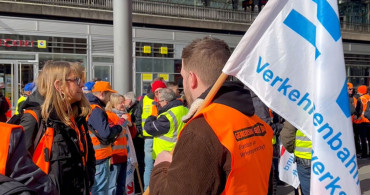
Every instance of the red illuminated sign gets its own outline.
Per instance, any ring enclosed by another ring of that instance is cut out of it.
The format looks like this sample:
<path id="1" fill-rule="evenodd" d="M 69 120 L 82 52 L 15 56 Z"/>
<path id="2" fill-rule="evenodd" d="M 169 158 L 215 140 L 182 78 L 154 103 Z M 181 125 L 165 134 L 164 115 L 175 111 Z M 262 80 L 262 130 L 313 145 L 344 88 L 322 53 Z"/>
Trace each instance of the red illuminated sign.
<path id="1" fill-rule="evenodd" d="M 9 48 L 12 47 L 34 47 L 36 41 L 37 44 L 37 41 L 27 40 L 20 40 L 4 39 L 0 39 L 0 46 L 4 46 Z"/>

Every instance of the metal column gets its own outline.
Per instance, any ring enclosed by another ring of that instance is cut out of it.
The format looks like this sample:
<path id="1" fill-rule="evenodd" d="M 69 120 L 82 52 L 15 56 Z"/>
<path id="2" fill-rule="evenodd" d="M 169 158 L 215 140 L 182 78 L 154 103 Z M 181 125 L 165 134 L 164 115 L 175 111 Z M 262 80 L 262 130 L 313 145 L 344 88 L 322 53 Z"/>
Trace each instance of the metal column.
<path id="1" fill-rule="evenodd" d="M 125 93 L 132 90 L 133 85 L 132 72 L 133 71 L 132 67 L 132 0 L 113 0 L 113 11 L 114 45 L 114 56 L 113 79 L 113 88 L 121 94 Z"/>

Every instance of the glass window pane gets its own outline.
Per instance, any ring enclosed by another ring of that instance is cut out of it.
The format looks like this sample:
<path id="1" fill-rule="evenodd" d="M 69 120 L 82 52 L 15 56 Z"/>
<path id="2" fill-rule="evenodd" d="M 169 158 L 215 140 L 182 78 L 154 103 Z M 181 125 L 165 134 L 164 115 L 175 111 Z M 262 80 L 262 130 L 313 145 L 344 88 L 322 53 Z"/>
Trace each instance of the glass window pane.
<path id="1" fill-rule="evenodd" d="M 85 67 L 86 67 L 87 61 L 87 56 L 83 55 L 74 55 L 56 54 L 40 54 L 39 57 L 39 70 L 41 70 L 46 62 L 49 60 L 58 61 L 78 62 L 79 62 Z"/>
<path id="2" fill-rule="evenodd" d="M 136 85 L 136 89 L 135 94 L 136 92 L 137 96 L 140 96 L 142 94 L 141 89 L 141 73 L 136 73 L 136 79 L 135 77 Z"/>
<path id="3" fill-rule="evenodd" d="M 148 58 L 137 58 L 136 61 L 136 71 L 139 72 L 153 72 L 152 65 L 152 60 L 154 59 Z"/>
<path id="4" fill-rule="evenodd" d="M 100 80 L 105 81 L 111 82 L 111 67 L 109 66 L 94 66 L 94 80 L 95 78 Z"/>

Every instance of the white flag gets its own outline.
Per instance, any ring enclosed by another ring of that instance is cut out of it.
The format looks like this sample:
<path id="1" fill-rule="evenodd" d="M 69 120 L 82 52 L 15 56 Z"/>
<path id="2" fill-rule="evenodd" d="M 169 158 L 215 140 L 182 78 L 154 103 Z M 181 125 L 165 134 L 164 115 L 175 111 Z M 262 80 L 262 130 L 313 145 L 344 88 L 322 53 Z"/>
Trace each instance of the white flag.
<path id="1" fill-rule="evenodd" d="M 281 152 L 279 162 L 279 168 L 278 166 L 279 174 L 279 179 L 292 186 L 297 189 L 300 183 L 298 176 L 296 163 L 294 159 L 294 154 L 290 153 L 287 151 L 285 149 L 283 145 L 280 145 L 280 150 Z"/>
<path id="2" fill-rule="evenodd" d="M 256 93 L 266 105 L 304 132 L 313 142 L 313 149 L 311 175 L 311 194 L 360 194 L 358 168 L 354 146 L 352 124 L 350 116 L 341 36 L 337 0 L 275 0 L 269 1 L 238 45 L 222 71 L 227 74 L 235 76 Z"/>
<path id="3" fill-rule="evenodd" d="M 134 175 L 135 171 L 135 167 L 134 165 L 138 163 L 137 160 L 135 150 L 130 132 L 128 128 L 126 127 L 127 128 L 126 132 L 127 144 L 127 149 L 128 153 L 127 158 L 126 180 L 126 194 L 128 195 L 135 194 Z"/>

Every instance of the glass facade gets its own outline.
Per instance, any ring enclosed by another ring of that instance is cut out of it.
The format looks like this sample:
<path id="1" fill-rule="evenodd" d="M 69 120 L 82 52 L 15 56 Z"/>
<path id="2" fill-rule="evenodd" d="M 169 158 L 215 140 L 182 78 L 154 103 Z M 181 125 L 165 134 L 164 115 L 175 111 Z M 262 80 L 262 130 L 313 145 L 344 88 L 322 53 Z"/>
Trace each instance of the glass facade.
<path id="1" fill-rule="evenodd" d="M 174 82 L 179 83 L 181 77 L 180 73 L 181 69 L 181 60 L 177 59 L 174 59 L 174 44 L 159 43 L 139 42 L 135 42 L 135 56 L 136 54 L 135 72 L 136 94 L 144 94 L 148 93 L 148 89 L 152 82 L 155 78 L 162 77 L 166 81 L 170 81 Z"/>

